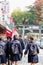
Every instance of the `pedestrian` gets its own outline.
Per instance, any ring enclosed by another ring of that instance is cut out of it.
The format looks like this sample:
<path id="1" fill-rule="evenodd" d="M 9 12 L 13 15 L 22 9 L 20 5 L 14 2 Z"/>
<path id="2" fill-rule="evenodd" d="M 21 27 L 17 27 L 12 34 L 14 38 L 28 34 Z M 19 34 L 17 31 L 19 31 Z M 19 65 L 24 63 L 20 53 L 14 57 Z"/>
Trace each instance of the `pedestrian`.
<path id="1" fill-rule="evenodd" d="M 6 44 L 7 43 L 3 42 L 2 38 L 0 38 L 0 64 L 4 65 L 5 63 L 6 65 L 6 59 L 7 61 L 6 56 Z"/>
<path id="2" fill-rule="evenodd" d="M 23 40 L 21 35 L 19 35 L 18 39 L 20 42 L 22 48 L 22 52 L 21 57 L 22 59 L 23 53 L 24 48 L 25 50 L 24 40 Z"/>
<path id="3" fill-rule="evenodd" d="M 12 39 L 10 36 L 8 36 L 6 42 L 6 55 L 8 63 L 8 65 L 10 65 L 10 60 L 9 62 L 10 58 L 10 46 Z"/>
<path id="4" fill-rule="evenodd" d="M 26 48 L 28 41 L 29 41 L 27 36 L 25 36 L 24 39 L 25 44 L 25 48 Z"/>
<path id="5" fill-rule="evenodd" d="M 30 63 L 30 65 L 36 65 L 34 64 L 38 63 L 38 57 L 39 49 L 37 45 L 34 41 L 33 37 L 30 37 L 29 43 L 27 44 L 26 49 L 24 53 L 26 55 L 28 52 L 28 63 Z"/>
<path id="6" fill-rule="evenodd" d="M 18 65 L 18 61 L 22 60 L 21 59 L 22 50 L 20 42 L 18 40 L 18 36 L 16 35 L 14 35 L 13 40 L 10 47 L 11 53 L 11 60 L 13 65 L 14 65 L 15 62 L 15 65 Z"/>

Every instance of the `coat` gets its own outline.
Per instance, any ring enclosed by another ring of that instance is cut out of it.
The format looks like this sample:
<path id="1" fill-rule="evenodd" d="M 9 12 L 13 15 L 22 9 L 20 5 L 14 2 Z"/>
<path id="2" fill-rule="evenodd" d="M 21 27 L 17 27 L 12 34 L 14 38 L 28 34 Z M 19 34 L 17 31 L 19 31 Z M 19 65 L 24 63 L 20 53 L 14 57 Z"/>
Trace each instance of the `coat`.
<path id="1" fill-rule="evenodd" d="M 2 55 L 0 55 L 0 64 L 5 63 L 7 62 L 6 53 L 6 44 L 4 42 L 0 42 L 0 46 L 1 44 L 4 48 L 4 54 Z"/>
<path id="2" fill-rule="evenodd" d="M 39 50 L 37 45 L 35 44 L 37 47 L 37 54 L 35 55 L 31 55 L 29 54 L 30 52 L 29 53 L 30 48 L 30 44 L 32 43 L 29 42 L 26 47 L 26 49 L 24 53 L 26 55 L 28 53 L 28 63 L 32 63 L 30 62 L 34 63 L 38 63 L 38 56 Z"/>
<path id="3" fill-rule="evenodd" d="M 20 61 L 21 59 L 22 50 L 20 42 L 17 40 L 13 40 L 10 47 L 11 53 L 10 52 L 11 56 L 10 60 L 13 61 Z M 13 42 L 17 41 L 19 42 L 18 46 L 19 52 L 19 54 L 13 54 L 12 51 L 11 47 L 13 43 Z"/>
<path id="4" fill-rule="evenodd" d="M 21 39 L 19 39 L 22 49 L 23 51 L 25 48 L 24 41 Z"/>
<path id="5" fill-rule="evenodd" d="M 24 41 L 21 39 L 19 39 L 22 49 L 21 59 L 23 55 L 23 51 L 25 48 Z"/>
<path id="6" fill-rule="evenodd" d="M 6 44 L 6 54 L 7 60 L 9 57 L 10 51 L 10 47 L 11 41 L 7 41 Z"/>

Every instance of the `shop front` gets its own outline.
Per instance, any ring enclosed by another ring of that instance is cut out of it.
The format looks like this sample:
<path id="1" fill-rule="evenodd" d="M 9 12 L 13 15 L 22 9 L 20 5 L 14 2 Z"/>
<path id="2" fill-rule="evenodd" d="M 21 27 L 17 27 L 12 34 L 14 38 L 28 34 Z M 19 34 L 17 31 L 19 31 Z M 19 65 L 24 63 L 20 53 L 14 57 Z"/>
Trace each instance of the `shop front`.
<path id="1" fill-rule="evenodd" d="M 0 22 L 0 37 L 1 37 L 5 38 L 6 36 L 6 28 L 4 23 Z"/>

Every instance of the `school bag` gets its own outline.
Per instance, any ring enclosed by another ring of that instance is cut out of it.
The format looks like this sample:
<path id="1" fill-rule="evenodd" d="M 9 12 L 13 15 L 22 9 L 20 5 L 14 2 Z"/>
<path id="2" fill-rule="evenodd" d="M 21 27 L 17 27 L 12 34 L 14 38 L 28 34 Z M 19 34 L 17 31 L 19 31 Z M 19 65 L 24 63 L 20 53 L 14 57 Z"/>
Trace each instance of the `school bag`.
<path id="1" fill-rule="evenodd" d="M 17 41 L 14 41 L 11 47 L 13 55 L 14 54 L 19 54 L 19 50 L 18 43 L 20 43 L 16 40 Z"/>
<path id="2" fill-rule="evenodd" d="M 37 45 L 33 43 L 31 43 L 30 46 L 30 52 L 29 50 L 30 55 L 36 55 L 37 53 Z"/>
<path id="3" fill-rule="evenodd" d="M 4 55 L 5 54 L 5 50 L 3 45 L 0 44 L 0 55 Z"/>

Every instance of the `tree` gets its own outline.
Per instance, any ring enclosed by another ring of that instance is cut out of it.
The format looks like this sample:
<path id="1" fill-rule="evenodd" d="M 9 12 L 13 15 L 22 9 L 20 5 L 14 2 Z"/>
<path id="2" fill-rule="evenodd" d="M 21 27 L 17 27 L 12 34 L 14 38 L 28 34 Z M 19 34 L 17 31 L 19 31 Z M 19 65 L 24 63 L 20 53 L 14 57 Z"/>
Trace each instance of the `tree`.
<path id="1" fill-rule="evenodd" d="M 29 26 L 29 24 L 32 25 L 36 24 L 34 25 L 38 24 L 36 22 L 37 14 L 36 16 L 36 11 L 34 7 L 35 6 L 29 6 L 26 8 L 30 10 L 26 11 L 24 11 L 24 12 L 20 10 L 15 10 L 12 12 L 12 16 L 14 23 L 15 24 L 17 28 L 22 25 L 23 29 L 23 35 L 24 37 L 24 32 L 25 26 Z"/>
<path id="2" fill-rule="evenodd" d="M 14 10 L 12 13 L 12 17 L 15 24 L 16 25 L 26 25 L 27 24 L 28 26 L 29 23 L 31 12 L 26 12 L 28 11 L 24 12 L 23 12 L 19 10 Z"/>
<path id="3" fill-rule="evenodd" d="M 12 13 L 13 21 L 15 25 L 18 25 L 20 23 L 22 18 L 22 14 L 20 13 L 23 13 L 19 10 L 14 10 Z"/>
<path id="4" fill-rule="evenodd" d="M 43 0 L 36 0 L 34 4 L 34 6 L 36 10 L 37 17 L 36 22 L 39 24 L 41 20 L 41 17 L 40 17 L 42 13 L 41 11 L 43 7 Z"/>
<path id="5" fill-rule="evenodd" d="M 37 17 L 35 8 L 33 8 L 35 7 L 31 5 L 31 6 L 26 7 L 30 10 L 27 11 L 31 13 L 30 15 L 29 24 L 32 25 L 36 25 L 37 24 L 36 21 Z"/>
<path id="6" fill-rule="evenodd" d="M 12 16 L 15 26 L 16 24 L 17 29 L 20 25 L 21 28 L 22 25 L 23 33 L 23 38 L 24 36 L 24 30 L 25 26 L 28 26 L 29 25 L 29 21 L 31 13 L 32 12 L 26 12 L 28 11 L 24 12 L 23 12 L 20 10 L 15 10 L 12 12 Z"/>

